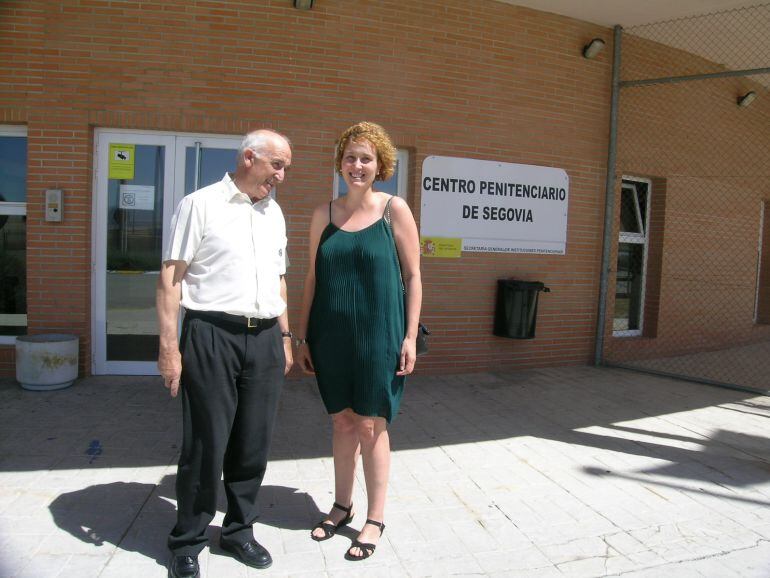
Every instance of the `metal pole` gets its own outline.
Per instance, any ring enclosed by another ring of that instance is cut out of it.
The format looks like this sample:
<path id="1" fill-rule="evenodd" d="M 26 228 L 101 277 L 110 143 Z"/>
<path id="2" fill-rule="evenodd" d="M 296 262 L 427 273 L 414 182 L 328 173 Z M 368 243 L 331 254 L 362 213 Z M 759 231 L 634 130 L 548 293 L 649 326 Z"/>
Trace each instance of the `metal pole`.
<path id="1" fill-rule="evenodd" d="M 692 75 L 663 77 L 659 78 L 623 81 L 619 85 L 624 88 L 627 87 L 660 84 L 665 84 L 697 80 L 703 80 L 721 78 L 758 75 L 770 73 L 770 67 L 762 68 L 719 72 L 715 73 L 707 73 Z"/>
<path id="2" fill-rule="evenodd" d="M 193 191 L 197 191 L 200 187 L 201 161 L 201 148 L 202 144 L 198 141 L 199 142 L 195 142 L 195 163 L 194 176 Z"/>
<path id="3" fill-rule="evenodd" d="M 620 75 L 622 27 L 617 24 L 614 28 L 612 83 L 610 118 L 610 127 L 605 190 L 605 209 L 603 247 L 601 267 L 594 364 L 598 366 L 602 364 L 606 318 L 608 280 L 610 271 L 610 257 L 612 244 L 614 243 L 613 232 L 616 156 L 617 140 L 618 109 L 620 86 Z"/>

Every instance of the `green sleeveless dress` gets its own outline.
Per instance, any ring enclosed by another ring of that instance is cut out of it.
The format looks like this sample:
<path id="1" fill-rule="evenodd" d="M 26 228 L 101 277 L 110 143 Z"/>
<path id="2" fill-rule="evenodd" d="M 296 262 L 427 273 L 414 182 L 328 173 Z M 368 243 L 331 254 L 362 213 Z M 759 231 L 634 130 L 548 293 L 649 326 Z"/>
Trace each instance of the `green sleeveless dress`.
<path id="1" fill-rule="evenodd" d="M 307 337 L 320 393 L 327 410 L 331 415 L 350 407 L 358 415 L 383 417 L 390 423 L 398 410 L 405 381 L 404 376 L 396 376 L 402 344 L 405 334 L 403 287 L 390 224 L 385 217 L 358 232 L 346 232 L 332 224 L 330 204 L 330 222 L 321 235 L 315 262 L 315 291 L 310 314 Z"/>

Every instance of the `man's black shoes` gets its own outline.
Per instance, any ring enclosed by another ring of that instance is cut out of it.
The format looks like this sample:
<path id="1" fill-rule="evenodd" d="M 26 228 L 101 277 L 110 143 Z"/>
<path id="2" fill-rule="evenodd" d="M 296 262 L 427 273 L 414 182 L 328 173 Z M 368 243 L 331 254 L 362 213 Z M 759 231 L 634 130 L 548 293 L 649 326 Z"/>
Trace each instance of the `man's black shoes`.
<path id="1" fill-rule="evenodd" d="M 173 556 L 169 569 L 169 574 L 170 578 L 199 578 L 200 576 L 198 560 L 197 556 Z"/>
<path id="2" fill-rule="evenodd" d="M 268 551 L 257 542 L 254 539 L 241 544 L 231 543 L 221 539 L 220 547 L 225 551 L 231 554 L 245 564 L 251 567 L 262 569 L 268 568 L 272 563 L 272 559 Z"/>
<path id="3" fill-rule="evenodd" d="M 253 539 L 242 544 L 233 543 L 221 540 L 220 547 L 225 551 L 231 554 L 243 563 L 254 568 L 263 569 L 270 567 L 272 564 L 272 559 L 268 551 Z M 199 578 L 200 574 L 199 565 L 197 556 L 173 556 L 169 568 L 169 578 Z"/>

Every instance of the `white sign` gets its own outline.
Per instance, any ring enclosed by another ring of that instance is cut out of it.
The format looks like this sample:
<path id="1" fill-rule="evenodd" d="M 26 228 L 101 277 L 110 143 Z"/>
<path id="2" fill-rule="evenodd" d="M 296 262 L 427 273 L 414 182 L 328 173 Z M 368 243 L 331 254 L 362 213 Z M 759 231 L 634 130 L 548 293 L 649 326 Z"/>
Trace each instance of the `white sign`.
<path id="1" fill-rule="evenodd" d="M 449 157 L 430 156 L 423 161 L 422 176 L 421 237 L 462 238 L 462 251 L 558 254 L 565 254 L 569 191 L 569 177 L 564 169 L 501 162 Z"/>
<path id="2" fill-rule="evenodd" d="M 155 192 L 155 186 L 127 185 L 120 185 L 119 194 L 119 208 L 130 210 L 154 210 Z"/>

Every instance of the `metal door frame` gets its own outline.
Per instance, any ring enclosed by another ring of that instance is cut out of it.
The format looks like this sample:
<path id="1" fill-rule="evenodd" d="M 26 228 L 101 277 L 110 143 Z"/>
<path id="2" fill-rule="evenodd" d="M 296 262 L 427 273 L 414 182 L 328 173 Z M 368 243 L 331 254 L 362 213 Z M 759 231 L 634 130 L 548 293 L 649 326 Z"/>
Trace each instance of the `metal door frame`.
<path id="1" fill-rule="evenodd" d="M 107 222 L 108 159 L 110 142 L 165 146 L 162 246 L 166 246 L 170 228 L 170 219 L 175 208 L 184 195 L 185 151 L 187 146 L 219 148 L 239 148 L 243 136 L 199 134 L 174 132 L 97 128 L 94 134 L 92 216 L 91 273 L 91 335 L 92 339 L 91 372 L 95 375 L 158 375 L 157 361 L 109 361 L 106 357 L 106 276 L 107 248 L 106 244 Z"/>

